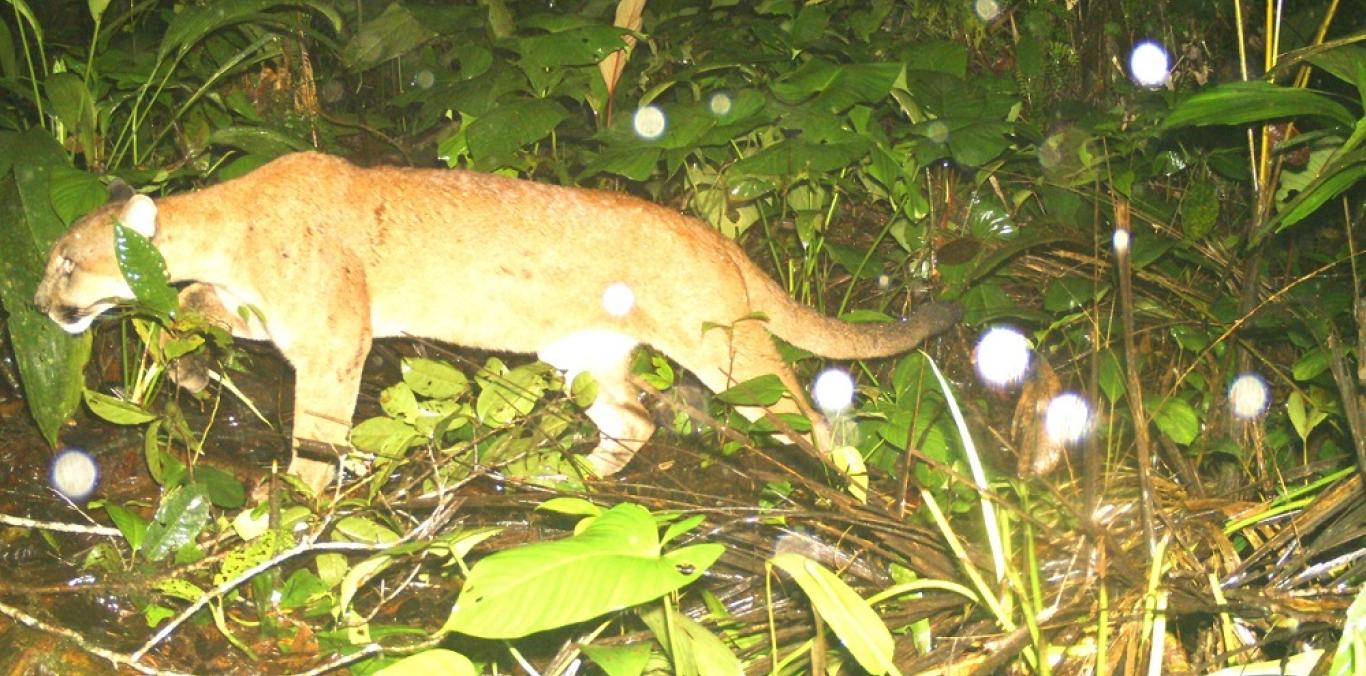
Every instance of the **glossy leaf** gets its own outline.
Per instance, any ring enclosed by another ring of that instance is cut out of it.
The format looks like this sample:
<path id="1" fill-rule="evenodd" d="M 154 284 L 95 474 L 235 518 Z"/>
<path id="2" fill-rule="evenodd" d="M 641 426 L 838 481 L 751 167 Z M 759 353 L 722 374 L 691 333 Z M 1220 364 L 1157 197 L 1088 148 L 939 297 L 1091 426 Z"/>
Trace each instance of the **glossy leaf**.
<path id="1" fill-rule="evenodd" d="M 157 416 L 137 404 L 92 390 L 86 389 L 84 393 L 85 402 L 92 412 L 105 421 L 119 425 L 139 425 L 155 420 Z"/>
<path id="2" fill-rule="evenodd" d="M 1160 402 L 1148 402 L 1148 406 L 1153 422 L 1163 434 L 1177 444 L 1188 445 L 1194 441 L 1200 433 L 1201 423 L 1199 416 L 1193 407 L 1182 399 L 1173 397 Z"/>
<path id="3" fill-rule="evenodd" d="M 781 553 L 770 559 L 769 563 L 790 575 L 807 596 L 816 612 L 828 625 L 865 671 L 875 675 L 895 670 L 892 661 L 894 646 L 890 631 L 865 600 L 835 574 L 814 561 L 795 553 Z"/>
<path id="4" fill-rule="evenodd" d="M 401 370 L 403 381 L 417 394 L 424 397 L 441 399 L 462 397 L 469 391 L 470 387 L 468 379 L 465 374 L 450 364 L 432 359 L 409 357 L 402 361 Z"/>
<path id="5" fill-rule="evenodd" d="M 1300 88 L 1279 86 L 1260 81 L 1221 83 L 1187 97 L 1174 107 L 1162 124 L 1163 128 L 1171 129 L 1189 126 L 1234 125 L 1278 118 L 1305 116 L 1321 117 L 1341 125 L 1352 126 L 1358 118 L 1326 94 Z"/>
<path id="6" fill-rule="evenodd" d="M 577 535 L 557 541 L 536 543 L 501 551 L 481 560 L 473 567 L 444 629 L 482 638 L 515 638 L 581 621 L 656 599 L 694 581 L 721 556 L 723 546 L 716 544 L 696 545 L 661 554 L 653 517 L 641 506 L 625 503 L 608 510 Z"/>
<path id="7" fill-rule="evenodd" d="M 334 31 L 340 31 L 342 24 L 341 17 L 329 3 L 318 0 L 217 0 L 212 3 L 201 6 L 186 6 L 174 17 L 163 36 L 158 59 L 164 58 L 173 51 L 187 51 L 205 37 L 221 28 L 253 20 L 259 13 L 274 9 L 305 7 L 311 9 L 329 20 Z"/>
<path id="8" fill-rule="evenodd" d="M 717 398 L 732 405 L 749 406 L 770 406 L 778 402 L 788 391 L 776 375 L 766 374 L 735 385 L 717 394 Z"/>
<path id="9" fill-rule="evenodd" d="M 148 238 L 116 221 L 114 228 L 114 250 L 121 271 L 138 302 L 160 317 L 172 317 L 178 308 L 177 292 L 170 286 L 164 259 Z"/>
<path id="10" fill-rule="evenodd" d="M 6 174 L 0 174 L 0 270 L 0 302 L 8 314 L 7 327 L 23 385 L 27 406 L 47 442 L 55 448 L 60 428 L 80 404 L 84 387 L 82 372 L 90 354 L 90 335 L 71 336 L 33 306 L 34 293 L 44 273 L 49 247 L 64 232 L 66 225 L 53 208 L 51 175 L 70 166 L 60 149 L 42 129 L 36 128 L 22 134 L 0 133 L 0 158 L 24 158 L 22 163 L 4 164 Z"/>
<path id="11" fill-rule="evenodd" d="M 452 676 L 475 676 L 480 673 L 469 659 L 463 655 L 451 650 L 440 648 L 434 648 L 406 657 L 376 672 L 375 676 L 430 676 L 437 674 Z"/>
<path id="12" fill-rule="evenodd" d="M 569 114 L 561 104 L 547 99 L 531 99 L 504 104 L 490 111 L 470 124 L 466 131 L 470 152 L 478 165 L 485 168 L 496 168 L 510 163 L 519 149 L 546 138 Z"/>
<path id="13" fill-rule="evenodd" d="M 203 487 L 195 483 L 172 491 L 166 494 L 146 531 L 144 553 L 149 561 L 159 561 L 195 539 L 208 521 L 211 504 Z"/>

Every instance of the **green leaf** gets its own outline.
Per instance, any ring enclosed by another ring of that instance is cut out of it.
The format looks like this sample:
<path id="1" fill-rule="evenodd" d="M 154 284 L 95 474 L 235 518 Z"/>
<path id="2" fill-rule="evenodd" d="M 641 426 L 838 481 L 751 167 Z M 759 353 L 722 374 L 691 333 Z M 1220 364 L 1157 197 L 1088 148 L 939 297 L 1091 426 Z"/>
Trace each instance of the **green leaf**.
<path id="1" fill-rule="evenodd" d="M 1053 279 L 1045 289 L 1043 298 L 1044 308 L 1050 312 L 1059 313 L 1066 313 L 1083 307 L 1091 301 L 1097 290 L 1095 284 L 1092 280 L 1077 276 L 1066 276 Z"/>
<path id="2" fill-rule="evenodd" d="M 64 72 L 51 74 L 44 84 L 46 94 L 53 112 L 69 131 L 77 133 L 94 133 L 96 124 L 96 112 L 93 98 L 79 75 L 71 72 Z"/>
<path id="3" fill-rule="evenodd" d="M 121 272 L 138 301 L 161 318 L 173 316 L 178 306 L 177 292 L 170 286 L 164 259 L 148 238 L 116 221 L 114 228 L 114 243 L 115 253 Z"/>
<path id="4" fill-rule="evenodd" d="M 1200 419 L 1193 407 L 1182 399 L 1173 397 L 1160 402 L 1149 401 L 1148 406 L 1151 411 L 1154 424 L 1170 439 L 1177 444 L 1188 445 L 1193 442 L 1200 432 Z"/>
<path id="5" fill-rule="evenodd" d="M 597 518 L 575 536 L 552 542 L 541 542 L 501 551 L 479 561 L 471 570 L 464 587 L 443 629 L 483 638 L 514 638 L 586 620 L 607 613 L 651 601 L 691 583 L 707 570 L 724 551 L 720 544 L 695 545 L 661 555 L 653 518 L 643 507 L 627 503 L 615 506 Z M 557 603 L 544 603 L 545 599 L 559 599 Z"/>
<path id="6" fill-rule="evenodd" d="M 105 502 L 103 506 L 110 519 L 119 530 L 132 551 L 137 552 L 143 546 L 147 529 L 147 522 L 133 512 L 117 504 Z"/>
<path id="7" fill-rule="evenodd" d="M 749 175 L 791 177 L 808 172 L 813 173 L 836 172 L 858 161 L 866 155 L 872 146 L 866 139 L 855 139 L 832 143 L 816 143 L 795 139 L 789 139 L 780 142 L 735 163 L 728 172 L 729 176 L 738 177 Z"/>
<path id="8" fill-rule="evenodd" d="M 235 509 L 241 507 L 245 502 L 246 495 L 244 486 L 233 474 L 218 468 L 201 464 L 195 466 L 194 473 L 195 482 L 201 484 L 213 505 L 225 509 Z"/>
<path id="9" fill-rule="evenodd" d="M 622 36 L 630 33 L 622 28 L 606 25 L 587 25 L 552 33 L 518 39 L 516 50 L 522 59 L 519 65 L 526 71 L 540 71 L 567 66 L 595 65 L 612 52 L 626 48 Z"/>
<path id="10" fill-rule="evenodd" d="M 1304 354 L 1296 361 L 1292 368 L 1292 375 L 1295 380 L 1301 382 L 1309 380 L 1325 372 L 1329 366 L 1328 352 L 1320 347 L 1315 347 Z"/>
<path id="11" fill-rule="evenodd" d="M 424 358 L 404 358 L 401 367 L 403 381 L 417 394 L 424 397 L 436 399 L 458 398 L 464 396 L 470 389 L 468 378 L 460 371 L 448 363 Z"/>
<path id="12" fill-rule="evenodd" d="M 404 658 L 376 672 L 375 676 L 430 676 L 435 673 L 452 676 L 476 676 L 480 673 L 469 659 L 461 654 L 447 649 L 437 648 L 424 651 Z"/>
<path id="13" fill-rule="evenodd" d="M 389 458 L 401 457 L 406 449 L 424 442 L 424 437 L 418 433 L 414 427 L 402 421 L 386 417 L 374 417 L 364 421 L 353 428 L 350 435 L 350 443 L 360 450 L 377 454 Z"/>
<path id="14" fill-rule="evenodd" d="M 103 14 L 110 3 L 110 0 L 88 0 L 88 9 L 93 20 L 98 23 L 100 22 Z"/>
<path id="15" fill-rule="evenodd" d="M 90 356 L 90 334 L 72 337 L 34 307 L 33 296 L 44 273 L 49 249 L 67 226 L 54 209 L 50 176 L 71 165 L 46 131 L 37 127 L 21 134 L 0 132 L 0 159 L 24 158 L 22 163 L 10 164 L 1 159 L 5 174 L 0 176 L 0 261 L 0 302 L 9 316 L 6 324 L 23 385 L 27 407 L 47 442 L 55 448 L 60 428 L 80 404 L 83 390 L 83 369 Z"/>
<path id="16" fill-rule="evenodd" d="M 345 536 L 346 541 L 380 544 L 396 542 L 401 537 L 391 529 L 381 525 L 370 519 L 359 516 L 346 516 L 336 523 L 336 533 Z"/>
<path id="17" fill-rule="evenodd" d="M 378 16 L 363 23 L 342 49 L 342 60 L 352 72 L 365 71 L 387 61 L 405 55 L 437 36 L 401 3 L 391 3 Z"/>
<path id="18" fill-rule="evenodd" d="M 200 6 L 186 6 L 174 17 L 163 36 L 157 59 L 162 60 L 173 51 L 186 52 L 206 36 L 224 27 L 252 21 L 262 12 L 273 9 L 307 7 L 328 19 L 334 31 L 340 31 L 343 24 L 340 15 L 324 0 L 215 0 L 215 2 Z"/>
<path id="19" fill-rule="evenodd" d="M 1190 126 L 1235 125 L 1271 119 L 1304 116 L 1321 117 L 1338 124 L 1351 127 L 1358 118 L 1346 108 L 1327 95 L 1307 89 L 1274 85 L 1260 81 L 1222 83 L 1186 98 L 1174 106 L 1162 124 L 1163 129 L 1172 129 Z"/>
<path id="20" fill-rule="evenodd" d="M 149 561 L 158 561 L 195 539 L 208 521 L 211 504 L 203 487 L 197 483 L 167 492 L 146 531 L 144 554 Z"/>
<path id="21" fill-rule="evenodd" d="M 329 588 L 316 574 L 305 568 L 301 568 L 294 571 L 284 583 L 279 602 L 280 608 L 286 610 L 304 607 L 314 600 L 323 596 L 328 592 Z"/>
<path id="22" fill-rule="evenodd" d="M 744 406 L 770 406 L 778 402 L 788 391 L 776 375 L 766 374 L 735 385 L 717 394 L 717 398 L 729 404 Z"/>
<path id="23" fill-rule="evenodd" d="M 52 166 L 50 177 L 50 189 L 52 206 L 61 220 L 66 223 L 73 222 L 81 215 L 89 212 L 107 202 L 107 189 L 95 175 L 67 166 Z"/>
<path id="24" fill-rule="evenodd" d="M 475 411 L 478 418 L 487 424 L 497 426 L 506 425 L 518 417 L 529 414 L 548 388 L 548 383 L 542 375 L 544 365 L 530 364 L 508 371 L 502 361 L 492 357 L 475 377 L 482 388 L 475 404 Z"/>
<path id="25" fill-rule="evenodd" d="M 86 389 L 84 393 L 84 398 L 87 405 L 93 413 L 102 419 L 118 425 L 140 425 L 154 420 L 158 417 L 137 404 L 92 390 Z"/>
<path id="26" fill-rule="evenodd" d="M 385 414 L 392 418 L 398 419 L 410 424 L 414 421 L 417 415 L 418 405 L 416 397 L 412 389 L 407 383 L 399 382 L 382 390 L 379 398 L 381 407 Z"/>
<path id="27" fill-rule="evenodd" d="M 570 115 L 568 111 L 556 101 L 545 99 L 533 99 L 512 102 L 498 106 L 470 124 L 466 130 L 470 154 L 479 166 L 485 168 L 496 168 L 510 164 L 519 149 L 548 137 L 555 128 Z"/>
<path id="28" fill-rule="evenodd" d="M 781 553 L 770 559 L 769 563 L 790 575 L 810 600 L 817 614 L 827 623 L 864 670 L 872 674 L 881 674 L 896 670 L 892 662 L 894 647 L 892 637 L 886 626 L 864 599 L 832 572 L 814 561 L 795 553 Z"/>
<path id="29" fill-rule="evenodd" d="M 653 651 L 651 645 L 645 642 L 620 645 L 582 645 L 581 650 L 608 676 L 640 676 L 644 671 Z"/>
<path id="30" fill-rule="evenodd" d="M 340 53 L 343 60 L 352 72 L 360 72 L 413 51 L 438 35 L 426 26 L 402 3 L 395 2 L 388 5 L 380 15 L 360 25 L 351 38 L 342 48 Z"/>
<path id="31" fill-rule="evenodd" d="M 232 125 L 216 128 L 210 133 L 206 143 L 213 145 L 223 145 L 238 149 L 264 160 L 272 159 L 291 152 L 308 150 L 312 147 L 303 141 L 285 134 L 276 129 L 267 127 L 243 125 Z"/>
<path id="32" fill-rule="evenodd" d="M 1326 673 L 1330 676 L 1347 676 L 1366 672 L 1366 587 L 1361 587 L 1346 612 L 1341 636 L 1330 666 Z"/>

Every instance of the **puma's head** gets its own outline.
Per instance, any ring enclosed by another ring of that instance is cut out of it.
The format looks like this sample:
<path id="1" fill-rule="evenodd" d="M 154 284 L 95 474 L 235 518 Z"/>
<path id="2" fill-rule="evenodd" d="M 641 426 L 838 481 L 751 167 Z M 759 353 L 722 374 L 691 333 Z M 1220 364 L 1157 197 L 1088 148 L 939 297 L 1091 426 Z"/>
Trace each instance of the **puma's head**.
<path id="1" fill-rule="evenodd" d="M 133 298 L 133 293 L 124 278 L 115 257 L 113 225 L 117 221 L 148 238 L 156 233 L 156 205 L 146 195 L 136 195 L 127 200 L 105 205 L 78 220 L 51 248 L 43 279 L 38 286 L 34 301 L 38 310 L 46 314 L 66 331 L 74 334 L 85 331 L 97 316 L 106 310 Z"/>

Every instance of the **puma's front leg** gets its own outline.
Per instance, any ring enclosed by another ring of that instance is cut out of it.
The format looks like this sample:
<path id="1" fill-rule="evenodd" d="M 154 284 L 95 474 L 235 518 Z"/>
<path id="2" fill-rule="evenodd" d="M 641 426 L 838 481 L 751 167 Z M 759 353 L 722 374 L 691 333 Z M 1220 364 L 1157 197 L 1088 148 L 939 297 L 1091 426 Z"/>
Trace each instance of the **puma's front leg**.
<path id="1" fill-rule="evenodd" d="M 326 299 L 297 314 L 267 319 L 274 340 L 294 369 L 295 377 L 290 473 L 297 475 L 319 495 L 335 477 L 337 463 L 308 459 L 300 455 L 301 444 L 312 442 L 326 446 L 340 456 L 350 448 L 349 434 L 360 385 L 363 365 L 371 345 L 372 332 L 369 320 L 369 299 L 363 275 L 341 275 L 330 288 L 319 289 L 319 297 Z"/>

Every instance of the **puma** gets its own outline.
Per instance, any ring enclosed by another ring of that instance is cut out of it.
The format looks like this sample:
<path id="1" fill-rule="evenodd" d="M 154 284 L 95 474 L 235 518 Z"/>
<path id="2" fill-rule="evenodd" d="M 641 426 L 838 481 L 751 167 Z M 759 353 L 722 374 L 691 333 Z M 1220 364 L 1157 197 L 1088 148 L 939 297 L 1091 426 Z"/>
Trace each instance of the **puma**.
<path id="1" fill-rule="evenodd" d="M 334 157 L 311 152 L 286 155 L 244 176 L 202 190 L 158 199 L 141 195 L 103 206 L 78 221 L 53 246 L 34 304 L 70 333 L 85 331 L 98 314 L 133 297 L 115 259 L 113 228 L 115 219 L 151 240 L 164 257 L 172 283 L 192 282 L 181 293 L 181 301 L 209 311 L 238 337 L 272 342 L 295 370 L 292 468 L 299 472 L 298 442 L 306 439 L 346 449 L 365 358 L 375 337 L 413 336 L 484 349 L 535 354 L 568 375 L 589 371 L 598 383 L 597 399 L 585 412 L 601 433 L 587 464 L 599 476 L 620 471 L 656 429 L 629 380 L 630 355 L 643 342 L 673 358 L 715 392 L 764 374 L 775 374 L 793 395 L 770 409 L 809 416 L 818 448 L 828 443 L 828 426 L 805 400 L 792 370 L 782 361 L 769 333 L 816 354 L 837 359 L 861 359 L 900 354 L 958 321 L 957 307 L 930 303 L 897 324 L 851 324 L 827 317 L 794 301 L 730 240 L 694 218 L 634 197 L 456 170 L 360 168 Z M 763 410 L 742 408 L 741 413 L 755 419 Z"/>

